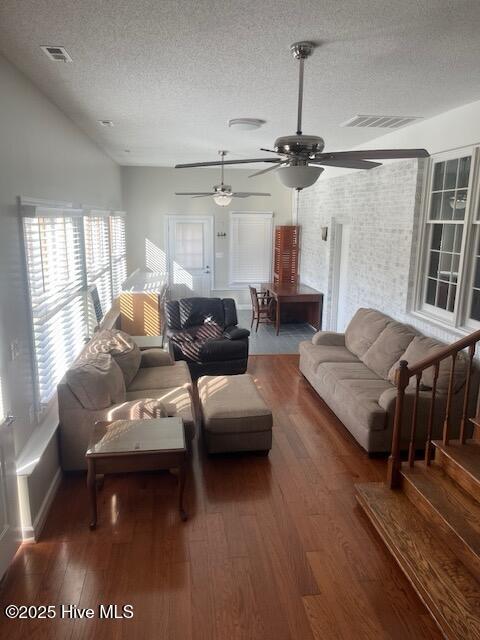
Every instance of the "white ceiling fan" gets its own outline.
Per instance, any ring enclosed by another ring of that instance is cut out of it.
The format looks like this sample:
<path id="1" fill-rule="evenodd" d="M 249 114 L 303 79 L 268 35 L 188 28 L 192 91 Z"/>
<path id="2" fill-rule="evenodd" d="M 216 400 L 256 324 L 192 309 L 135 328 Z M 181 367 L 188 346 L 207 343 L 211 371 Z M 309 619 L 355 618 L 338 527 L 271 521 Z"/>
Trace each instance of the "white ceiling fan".
<path id="1" fill-rule="evenodd" d="M 246 198 L 252 196 L 270 196 L 270 193 L 262 192 L 233 192 L 231 186 L 224 184 L 224 158 L 228 152 L 223 149 L 218 152 L 221 156 L 221 161 L 213 164 L 221 164 L 221 183 L 218 185 L 214 185 L 212 192 L 176 192 L 175 195 L 188 196 L 195 198 L 207 197 L 211 196 L 217 205 L 224 207 L 230 205 L 232 198 Z"/>
<path id="2" fill-rule="evenodd" d="M 370 160 L 387 159 L 423 158 L 430 155 L 425 149 L 393 149 L 342 151 L 338 152 L 324 152 L 324 139 L 318 136 L 302 134 L 302 125 L 304 65 L 305 61 L 313 52 L 315 45 L 310 42 L 295 42 L 290 48 L 293 57 L 299 61 L 299 81 L 297 123 L 297 132 L 293 135 L 282 136 L 276 139 L 272 150 L 261 148 L 262 151 L 273 153 L 279 156 L 275 158 L 242 159 L 225 161 L 204 162 L 175 165 L 175 168 L 200 167 L 230 164 L 267 163 L 275 165 L 254 173 L 251 177 L 274 171 L 285 186 L 299 190 L 312 185 L 318 178 L 327 166 L 369 170 L 382 164 Z"/>

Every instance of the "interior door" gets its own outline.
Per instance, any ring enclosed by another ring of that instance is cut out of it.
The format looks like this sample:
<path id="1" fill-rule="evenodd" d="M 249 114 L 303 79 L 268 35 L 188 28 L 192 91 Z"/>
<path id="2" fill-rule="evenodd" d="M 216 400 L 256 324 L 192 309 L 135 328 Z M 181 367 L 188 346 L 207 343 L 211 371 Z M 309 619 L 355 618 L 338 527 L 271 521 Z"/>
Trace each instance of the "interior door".
<path id="1" fill-rule="evenodd" d="M 212 288 L 213 258 L 213 223 L 211 217 L 183 216 L 168 216 L 168 264 L 170 291 L 170 295 L 172 299 L 197 296 L 210 297 Z"/>
<path id="2" fill-rule="evenodd" d="M 343 332 L 349 321 L 347 305 L 348 299 L 348 281 L 349 259 L 350 237 L 350 225 L 346 224 L 335 224 L 335 231 L 334 258 L 333 284 L 332 309 L 330 325 L 332 330 Z"/>
<path id="3" fill-rule="evenodd" d="M 0 579 L 4 574 L 11 562 L 21 542 L 21 534 L 19 522 L 17 484 L 13 437 L 13 420 L 0 416 Z M 0 400 L 0 411 L 1 409 L 1 398 Z"/>

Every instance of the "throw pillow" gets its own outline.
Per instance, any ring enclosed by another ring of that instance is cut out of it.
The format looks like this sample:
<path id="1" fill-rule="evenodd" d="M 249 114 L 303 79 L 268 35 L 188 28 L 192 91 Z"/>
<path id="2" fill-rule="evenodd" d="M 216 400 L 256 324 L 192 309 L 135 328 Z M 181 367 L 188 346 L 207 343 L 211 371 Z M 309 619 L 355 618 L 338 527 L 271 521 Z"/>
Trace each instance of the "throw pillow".
<path id="1" fill-rule="evenodd" d="M 114 404 L 125 402 L 126 393 L 124 377 L 120 368 L 110 354 L 103 353 L 85 355 L 76 362 L 66 373 L 66 380 L 69 387 L 83 407 L 90 410 L 98 410 L 107 408 Z"/>

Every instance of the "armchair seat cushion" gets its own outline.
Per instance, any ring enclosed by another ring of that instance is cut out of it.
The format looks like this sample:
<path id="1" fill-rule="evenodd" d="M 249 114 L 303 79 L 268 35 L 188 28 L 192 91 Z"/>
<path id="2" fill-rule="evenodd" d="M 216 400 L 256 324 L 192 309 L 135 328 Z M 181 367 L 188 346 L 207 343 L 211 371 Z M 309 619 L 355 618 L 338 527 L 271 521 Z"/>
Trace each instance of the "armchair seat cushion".
<path id="1" fill-rule="evenodd" d="M 155 389 L 170 388 L 176 386 L 182 387 L 191 383 L 190 375 L 186 363 L 180 361 L 170 366 L 165 366 L 140 368 L 137 374 L 127 389 L 128 392 L 141 391 L 147 391 L 151 389 Z"/>

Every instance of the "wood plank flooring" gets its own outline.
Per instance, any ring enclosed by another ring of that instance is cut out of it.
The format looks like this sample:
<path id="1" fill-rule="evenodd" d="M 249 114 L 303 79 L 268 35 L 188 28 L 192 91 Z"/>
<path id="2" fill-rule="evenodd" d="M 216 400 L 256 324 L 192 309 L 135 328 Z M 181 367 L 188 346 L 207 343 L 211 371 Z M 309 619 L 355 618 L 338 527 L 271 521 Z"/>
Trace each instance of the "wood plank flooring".
<path id="1" fill-rule="evenodd" d="M 298 372 L 298 356 L 251 356 L 249 370 L 274 414 L 274 446 L 268 458 L 252 455 L 206 457 L 196 441 L 192 474 L 187 482 L 186 501 L 190 519 L 182 524 L 176 510 L 176 479 L 165 473 L 109 477 L 99 495 L 99 524 L 95 533 L 88 530 L 88 501 L 84 476 L 66 476 L 54 502 L 40 543 L 22 546 L 1 588 L 0 637 L 78 640 L 150 640 L 280 640 L 437 639 L 441 637 L 432 619 L 357 504 L 354 495 L 354 482 L 383 480 L 387 462 L 368 458 Z M 8 604 L 68 604 L 96 608 L 99 603 L 133 604 L 135 617 L 129 620 L 65 620 L 7 621 L 2 611 Z"/>

